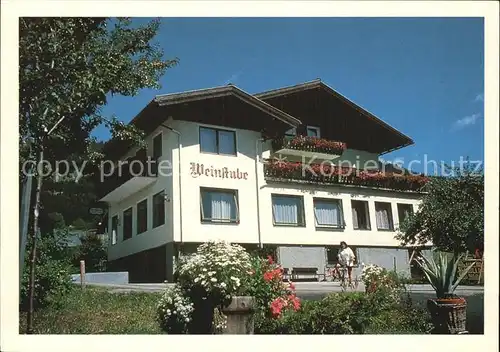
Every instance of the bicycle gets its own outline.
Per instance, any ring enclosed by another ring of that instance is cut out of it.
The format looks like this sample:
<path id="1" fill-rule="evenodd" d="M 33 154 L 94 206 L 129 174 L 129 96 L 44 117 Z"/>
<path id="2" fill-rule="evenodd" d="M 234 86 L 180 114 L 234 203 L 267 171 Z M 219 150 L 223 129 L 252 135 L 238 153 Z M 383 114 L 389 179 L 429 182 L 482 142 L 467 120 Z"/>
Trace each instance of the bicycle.
<path id="1" fill-rule="evenodd" d="M 339 281 L 341 286 L 344 290 L 348 287 L 352 289 L 356 289 L 358 287 L 359 283 L 357 276 L 352 280 L 349 282 L 347 282 L 347 268 L 346 266 L 342 266 L 338 264 L 334 266 L 336 267 L 330 268 L 328 270 L 329 275 L 332 279 L 332 282 Z"/>

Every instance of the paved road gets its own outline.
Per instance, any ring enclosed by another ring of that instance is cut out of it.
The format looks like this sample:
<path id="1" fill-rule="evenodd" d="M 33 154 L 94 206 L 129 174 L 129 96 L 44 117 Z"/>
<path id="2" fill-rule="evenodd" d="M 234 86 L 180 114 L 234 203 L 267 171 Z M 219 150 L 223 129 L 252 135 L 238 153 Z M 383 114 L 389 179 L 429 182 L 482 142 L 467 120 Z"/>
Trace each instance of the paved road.
<path id="1" fill-rule="evenodd" d="M 482 333 L 484 326 L 484 288 L 479 286 L 461 286 L 456 289 L 456 294 L 467 298 L 467 317 L 468 329 L 470 333 Z M 302 299 L 311 300 L 318 300 L 333 292 L 342 292 L 341 288 L 338 283 L 324 282 L 295 282 L 297 295 Z M 97 286 L 106 287 L 113 293 L 131 292 L 162 292 L 169 284 L 129 284 L 123 285 L 93 284 Z M 425 307 L 427 299 L 431 298 L 435 298 L 435 293 L 430 285 L 407 285 L 407 288 L 415 305 Z M 355 290 L 364 292 L 364 288 L 361 283 Z"/>

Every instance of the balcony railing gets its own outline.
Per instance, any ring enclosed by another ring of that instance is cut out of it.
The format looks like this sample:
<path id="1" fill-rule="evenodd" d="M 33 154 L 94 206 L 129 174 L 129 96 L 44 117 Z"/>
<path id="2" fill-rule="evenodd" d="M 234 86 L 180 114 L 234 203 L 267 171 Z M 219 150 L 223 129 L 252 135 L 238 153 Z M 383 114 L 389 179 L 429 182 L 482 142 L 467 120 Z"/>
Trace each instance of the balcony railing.
<path id="1" fill-rule="evenodd" d="M 296 136 L 292 137 L 282 137 L 274 139 L 272 143 L 273 151 L 276 153 L 281 153 L 285 154 L 288 153 L 293 154 L 294 151 L 313 153 L 333 156 L 339 156 L 346 150 L 346 144 L 342 142 L 329 140 L 315 137 L 303 136 Z"/>
<path id="2" fill-rule="evenodd" d="M 264 166 L 264 174 L 267 179 L 287 181 L 300 181 L 312 183 L 353 185 L 398 190 L 420 192 L 425 185 L 429 181 L 429 177 L 418 175 L 399 175 L 395 173 L 385 173 L 378 171 L 361 171 L 354 168 L 320 164 L 305 164 L 298 162 L 287 162 L 271 160 L 266 160 Z"/>

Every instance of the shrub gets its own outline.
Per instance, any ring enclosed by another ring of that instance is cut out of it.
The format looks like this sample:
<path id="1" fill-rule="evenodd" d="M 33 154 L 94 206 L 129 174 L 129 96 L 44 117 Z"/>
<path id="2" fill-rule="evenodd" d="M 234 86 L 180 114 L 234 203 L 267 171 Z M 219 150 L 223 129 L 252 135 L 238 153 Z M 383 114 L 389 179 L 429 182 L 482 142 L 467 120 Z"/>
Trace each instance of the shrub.
<path id="1" fill-rule="evenodd" d="M 105 268 L 103 264 L 107 258 L 107 254 L 106 249 L 100 237 L 96 233 L 92 233 L 92 232 L 87 234 L 80 237 L 81 244 L 78 249 L 74 259 L 75 259 L 74 263 L 75 267 L 79 265 L 80 260 L 84 260 L 87 272 L 98 272 L 105 271 Z"/>
<path id="2" fill-rule="evenodd" d="M 383 290 L 375 293 L 347 292 L 331 294 L 319 301 L 304 301 L 301 308 L 298 312 L 288 311 L 278 319 L 271 319 L 261 316 L 257 316 L 255 322 L 255 334 L 416 334 L 422 334 L 429 333 L 432 328 L 429 314 L 425 309 L 413 307 L 410 302 L 388 306 L 379 304 L 380 300 L 385 300 Z"/>
<path id="3" fill-rule="evenodd" d="M 296 312 L 288 312 L 279 319 L 274 320 L 261 318 L 257 319 L 256 324 L 256 333 L 263 334 L 362 334 L 369 325 L 371 321 L 372 316 L 378 314 L 379 310 L 373 295 L 356 292 L 334 293 L 329 295 L 323 299 L 318 301 L 309 301 L 303 302 L 301 309 Z"/>
<path id="4" fill-rule="evenodd" d="M 251 266 L 250 275 L 246 276 L 244 284 L 244 291 L 246 295 L 255 297 L 257 309 L 256 314 L 260 314 L 269 318 L 278 317 L 287 310 L 297 310 L 300 306 L 300 302 L 294 292 L 295 288 L 292 282 L 285 283 L 283 280 L 283 269 L 277 264 L 276 264 L 271 256 L 265 259 L 255 256 L 251 258 Z"/>
<path id="5" fill-rule="evenodd" d="M 167 288 L 160 300 L 157 307 L 157 319 L 163 331 L 174 334 L 186 333 L 188 331 L 188 327 L 194 307 L 189 297 L 183 295 L 183 292 L 178 285 L 173 287 Z"/>
<path id="6" fill-rule="evenodd" d="M 56 230 L 53 232 L 45 235 L 38 239 L 36 260 L 34 290 L 34 308 L 36 309 L 50 305 L 58 306 L 60 301 L 59 298 L 69 292 L 73 287 L 70 275 L 71 264 L 66 241 L 67 231 Z M 26 259 L 20 289 L 20 310 L 26 310 L 29 305 L 29 276 L 30 264 L 29 260 L 32 244 L 30 240 L 27 246 Z"/>
<path id="7" fill-rule="evenodd" d="M 51 305 L 57 308 L 60 302 L 60 298 L 70 292 L 73 287 L 69 273 L 70 269 L 70 265 L 63 261 L 48 259 L 38 263 L 35 269 L 34 309 Z M 27 266 L 23 274 L 22 283 L 20 287 L 20 306 L 21 310 L 27 310 L 29 306 L 29 267 Z"/>
<path id="8" fill-rule="evenodd" d="M 361 278 L 364 284 L 366 292 L 375 294 L 379 304 L 385 306 L 390 306 L 399 303 L 405 288 L 404 282 L 395 271 L 389 271 L 386 269 L 373 264 L 363 267 Z"/>
<path id="9" fill-rule="evenodd" d="M 369 334 L 427 334 L 431 332 L 433 328 L 430 315 L 427 309 L 413 306 L 409 297 L 402 304 L 391 307 L 391 309 L 381 311 L 381 312 L 372 318 L 371 322 L 366 331 Z"/>

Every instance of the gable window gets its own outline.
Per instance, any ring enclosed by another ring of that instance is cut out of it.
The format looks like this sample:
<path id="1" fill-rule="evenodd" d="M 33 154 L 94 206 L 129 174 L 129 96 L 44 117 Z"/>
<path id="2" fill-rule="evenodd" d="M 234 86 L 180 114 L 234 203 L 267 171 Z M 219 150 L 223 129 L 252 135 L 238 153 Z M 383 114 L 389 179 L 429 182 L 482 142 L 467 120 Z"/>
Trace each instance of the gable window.
<path id="1" fill-rule="evenodd" d="M 220 154 L 225 155 L 236 155 L 236 137 L 234 131 L 230 131 L 218 129 L 204 127 L 200 127 L 199 137 L 200 141 L 200 148 L 201 152 L 210 153 Z"/>
<path id="2" fill-rule="evenodd" d="M 147 213 L 148 203 L 147 199 L 144 199 L 144 200 L 138 203 L 137 206 L 137 221 L 136 225 L 137 229 L 137 234 L 143 233 L 143 232 L 147 231 L 148 227 L 147 220 L 148 215 Z"/>
<path id="3" fill-rule="evenodd" d="M 303 203 L 303 197 L 299 196 L 280 195 L 274 194 L 272 196 L 272 203 L 273 221 L 274 225 L 302 226 L 305 226 L 304 210 Z"/>
<path id="4" fill-rule="evenodd" d="M 212 189 L 206 188 L 201 188 L 201 202 L 200 206 L 201 210 L 202 221 L 207 222 L 228 222 L 235 223 L 239 222 L 239 213 L 237 195 L 237 191 L 235 190 Z"/>
<path id="5" fill-rule="evenodd" d="M 397 206 L 399 222 L 400 224 L 411 214 L 413 214 L 413 205 L 411 204 L 404 204 L 398 203 Z"/>
<path id="6" fill-rule="evenodd" d="M 297 135 L 296 128 L 292 128 L 288 130 L 285 133 L 285 137 L 293 137 Z"/>
<path id="7" fill-rule="evenodd" d="M 111 244 L 114 245 L 117 243 L 118 225 L 118 215 L 116 215 L 112 217 L 111 224 Z"/>
<path id="8" fill-rule="evenodd" d="M 164 224 L 165 222 L 165 208 L 164 191 L 161 191 L 153 196 L 153 210 L 152 208 L 153 216 L 153 228 L 155 228 Z"/>
<path id="9" fill-rule="evenodd" d="M 393 231 L 393 223 L 392 212 L 390 203 L 382 202 L 375 202 L 376 220 L 378 230 L 384 230 Z"/>
<path id="10" fill-rule="evenodd" d="M 319 127 L 307 126 L 306 132 L 307 130 L 307 136 L 312 137 L 320 138 L 320 131 Z"/>
<path id="11" fill-rule="evenodd" d="M 129 208 L 123 212 L 123 239 L 124 241 L 131 238 L 132 236 L 132 208 Z"/>
<path id="12" fill-rule="evenodd" d="M 326 247 L 326 251 L 327 263 L 328 266 L 334 266 L 339 263 L 338 256 L 338 255 L 340 251 L 340 246 L 328 246 L 330 247 Z M 349 246 L 353 252 L 355 256 L 354 263 L 355 266 L 357 266 L 359 262 L 359 257 L 357 248 L 352 246 Z"/>
<path id="13" fill-rule="evenodd" d="M 352 200 L 351 203 L 352 208 L 353 224 L 353 228 L 356 230 L 370 230 L 371 226 L 370 227 L 369 215 L 368 202 L 364 201 Z"/>
<path id="14" fill-rule="evenodd" d="M 153 144 L 152 157 L 154 161 L 158 161 L 158 160 L 162 155 L 162 151 L 163 147 L 162 142 L 162 134 L 161 132 L 153 138 Z"/>
<path id="15" fill-rule="evenodd" d="M 344 226 L 342 207 L 342 202 L 338 199 L 320 199 L 314 198 L 314 212 L 316 227 L 327 228 L 343 228 Z"/>

